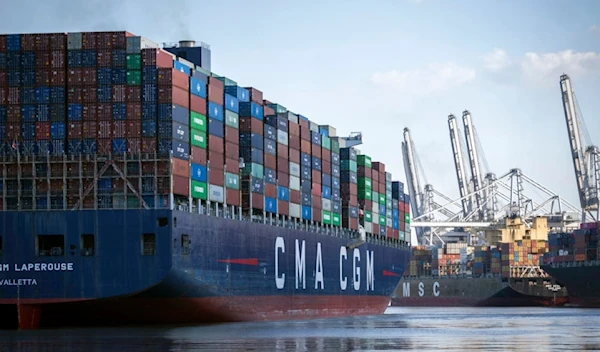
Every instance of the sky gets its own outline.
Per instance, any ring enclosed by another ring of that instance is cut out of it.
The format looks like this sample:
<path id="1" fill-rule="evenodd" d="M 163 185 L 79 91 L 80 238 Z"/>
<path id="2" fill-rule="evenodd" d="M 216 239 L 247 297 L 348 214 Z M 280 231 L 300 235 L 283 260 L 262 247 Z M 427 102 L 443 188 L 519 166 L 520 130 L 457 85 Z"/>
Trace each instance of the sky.
<path id="1" fill-rule="evenodd" d="M 0 33 L 126 30 L 159 43 L 191 39 L 211 45 L 213 72 L 264 92 L 264 97 L 316 122 L 336 127 L 339 136 L 358 131 L 363 133 L 361 151 L 384 163 L 396 180 L 405 181 L 401 150 L 402 132 L 406 126 L 410 129 L 428 184 L 451 198 L 457 198 L 458 190 L 447 124 L 449 113 L 459 117 L 466 108 L 471 112 L 489 170 L 500 176 L 514 167 L 577 206 L 578 200 L 559 85 L 560 74 L 570 75 L 592 142 L 600 143 L 600 1 L 590 0 L 519 1 L 515 0 L 373 0 L 368 2 L 352 0 L 260 1 L 205 0 L 201 1 L 123 1 L 5 0 L 0 3 Z"/>

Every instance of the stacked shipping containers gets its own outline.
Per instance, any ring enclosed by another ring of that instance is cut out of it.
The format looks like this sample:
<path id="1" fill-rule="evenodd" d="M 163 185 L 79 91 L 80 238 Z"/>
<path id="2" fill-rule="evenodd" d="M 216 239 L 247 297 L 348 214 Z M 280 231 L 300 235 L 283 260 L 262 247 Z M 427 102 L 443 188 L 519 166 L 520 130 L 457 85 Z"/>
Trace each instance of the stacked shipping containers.
<path id="1" fill-rule="evenodd" d="M 367 233 L 408 240 L 402 184 L 392 182 L 382 163 L 371 164 L 369 156 L 358 155 L 353 147 L 341 149 L 332 127 L 319 125 L 276 104 L 264 100 L 262 92 L 254 88 L 243 88 L 230 79 L 209 72 L 210 68 L 198 66 L 207 62 L 205 46 L 196 63 L 172 55 L 179 51 L 171 48 L 159 49 L 157 44 L 126 32 L 95 32 L 87 33 L 13 35 L 0 36 L 0 153 L 7 158 L 2 164 L 1 200 L 0 209 L 31 209 L 172 207 L 191 199 L 193 208 L 206 202 L 242 206 L 243 210 L 283 216 L 313 224 L 358 229 L 360 216 Z M 26 156 L 22 165 L 16 159 Z M 187 47 L 190 54 L 195 48 Z"/>

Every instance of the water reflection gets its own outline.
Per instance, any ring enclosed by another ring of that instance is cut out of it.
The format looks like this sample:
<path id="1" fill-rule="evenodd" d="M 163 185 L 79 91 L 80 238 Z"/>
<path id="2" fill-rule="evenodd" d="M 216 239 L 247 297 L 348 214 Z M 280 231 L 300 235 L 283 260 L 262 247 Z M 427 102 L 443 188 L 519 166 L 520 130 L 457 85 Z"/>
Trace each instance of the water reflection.
<path id="1" fill-rule="evenodd" d="M 569 309 L 536 309 L 526 308 L 514 309 L 498 308 L 494 309 L 394 308 L 383 316 L 289 322 L 237 323 L 190 327 L 166 327 L 144 328 L 44 330 L 40 331 L 0 331 L 0 351 L 30 351 L 34 352 L 75 351 L 95 352 L 116 351 L 238 351 L 243 350 L 266 351 L 376 351 L 411 350 L 425 351 L 442 349 L 447 351 L 488 350 L 543 351 L 600 349 L 600 338 L 595 329 L 600 323 L 600 317 L 597 310 Z"/>

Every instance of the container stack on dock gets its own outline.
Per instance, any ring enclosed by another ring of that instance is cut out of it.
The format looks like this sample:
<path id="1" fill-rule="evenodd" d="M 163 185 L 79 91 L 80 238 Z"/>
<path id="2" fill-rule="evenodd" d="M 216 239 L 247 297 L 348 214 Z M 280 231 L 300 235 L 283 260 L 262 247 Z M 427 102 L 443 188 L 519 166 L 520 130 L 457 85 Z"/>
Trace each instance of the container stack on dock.
<path id="1" fill-rule="evenodd" d="M 205 209 L 228 216 L 264 216 L 264 220 L 356 230 L 362 225 L 369 234 L 408 242 L 410 238 L 409 200 L 400 182 L 393 182 L 383 163 L 371 161 L 369 156 L 359 154 L 355 147 L 345 147 L 345 139 L 337 137 L 335 128 L 318 124 L 275 103 L 265 100 L 261 91 L 255 88 L 245 88 L 229 78 L 211 72 L 208 46 L 181 45 L 160 49 L 158 44 L 127 32 L 94 32 L 90 33 L 6 35 L 0 37 L 0 155 L 4 158 L 1 167 L 0 210 L 176 208 L 199 212 Z"/>

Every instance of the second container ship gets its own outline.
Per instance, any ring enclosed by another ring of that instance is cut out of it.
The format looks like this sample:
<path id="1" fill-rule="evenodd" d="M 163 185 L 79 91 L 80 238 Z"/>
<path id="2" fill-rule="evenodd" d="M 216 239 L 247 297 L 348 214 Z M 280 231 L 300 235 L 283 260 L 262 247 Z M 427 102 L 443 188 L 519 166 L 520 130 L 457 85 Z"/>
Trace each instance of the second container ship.
<path id="1" fill-rule="evenodd" d="M 262 92 L 211 72 L 209 46 L 188 41 L 163 47 L 126 31 L 0 35 L 0 321 L 4 327 L 34 328 L 44 326 L 139 323 L 192 323 L 211 321 L 283 319 L 383 313 L 410 257 L 409 215 L 402 184 L 394 181 L 383 163 L 374 161 L 354 148 L 362 142 L 362 136 L 338 137 L 333 126 L 321 125 L 264 98 Z"/>

